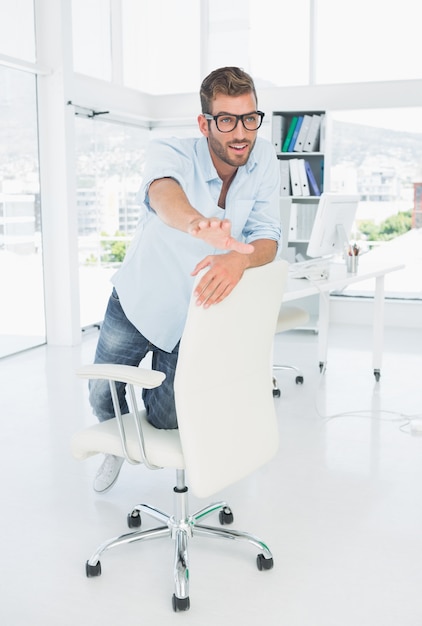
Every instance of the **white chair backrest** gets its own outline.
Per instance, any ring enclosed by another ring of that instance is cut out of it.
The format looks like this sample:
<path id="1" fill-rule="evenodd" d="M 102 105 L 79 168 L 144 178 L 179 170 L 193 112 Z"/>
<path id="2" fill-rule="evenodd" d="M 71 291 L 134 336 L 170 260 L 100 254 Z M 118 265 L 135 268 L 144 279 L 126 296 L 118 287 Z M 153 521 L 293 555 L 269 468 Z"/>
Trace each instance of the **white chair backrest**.
<path id="1" fill-rule="evenodd" d="M 286 280 L 288 264 L 284 261 L 277 261 L 260 267 L 248 269 L 232 293 L 222 302 L 207 309 L 197 306 L 192 298 L 180 347 L 175 382 L 175 394 L 180 436 L 190 488 L 198 497 L 207 497 L 243 478 L 264 464 L 276 453 L 278 446 L 278 431 L 272 389 L 272 355 L 275 329 Z"/>

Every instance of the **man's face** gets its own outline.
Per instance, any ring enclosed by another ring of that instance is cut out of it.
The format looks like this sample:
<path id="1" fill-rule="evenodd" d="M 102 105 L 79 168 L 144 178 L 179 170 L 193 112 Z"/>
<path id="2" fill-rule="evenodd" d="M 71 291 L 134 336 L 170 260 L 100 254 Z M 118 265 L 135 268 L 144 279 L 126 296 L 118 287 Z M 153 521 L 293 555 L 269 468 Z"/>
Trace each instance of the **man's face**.
<path id="1" fill-rule="evenodd" d="M 201 132 L 207 137 L 211 156 L 217 171 L 221 170 L 225 173 L 232 168 L 236 168 L 245 164 L 247 161 L 255 143 L 257 135 L 257 131 L 250 131 L 245 129 L 240 119 L 235 128 L 229 132 L 222 132 L 218 130 L 215 120 L 208 121 L 203 116 L 199 116 L 198 121 Z M 216 97 L 212 104 L 211 115 L 227 114 L 240 115 L 256 111 L 257 105 L 254 95 L 251 93 L 235 97 L 220 95 Z M 229 170 L 226 166 L 230 166 Z"/>

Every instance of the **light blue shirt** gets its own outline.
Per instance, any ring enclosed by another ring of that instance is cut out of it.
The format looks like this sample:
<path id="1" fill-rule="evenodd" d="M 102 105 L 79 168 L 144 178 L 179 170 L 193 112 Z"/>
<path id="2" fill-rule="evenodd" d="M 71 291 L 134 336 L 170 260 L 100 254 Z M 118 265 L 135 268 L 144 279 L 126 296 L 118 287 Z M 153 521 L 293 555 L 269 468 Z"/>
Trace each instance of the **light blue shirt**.
<path id="1" fill-rule="evenodd" d="M 222 183 L 212 162 L 206 137 L 202 138 L 154 140 L 149 145 L 143 179 L 138 195 L 142 203 L 140 221 L 123 263 L 112 279 L 125 314 L 134 325 L 151 343 L 167 352 L 171 352 L 181 337 L 185 322 L 194 278 L 190 275 L 197 263 L 208 255 L 222 253 L 202 241 L 163 223 L 150 206 L 148 194 L 149 186 L 154 180 L 164 177 L 171 177 L 178 181 L 193 206 L 206 217 L 228 218 L 232 223 L 232 236 L 249 243 L 262 238 L 280 241 L 279 183 L 279 165 L 273 146 L 269 141 L 258 138 L 247 163 L 238 169 L 226 196 L 225 211 L 218 204 Z"/>

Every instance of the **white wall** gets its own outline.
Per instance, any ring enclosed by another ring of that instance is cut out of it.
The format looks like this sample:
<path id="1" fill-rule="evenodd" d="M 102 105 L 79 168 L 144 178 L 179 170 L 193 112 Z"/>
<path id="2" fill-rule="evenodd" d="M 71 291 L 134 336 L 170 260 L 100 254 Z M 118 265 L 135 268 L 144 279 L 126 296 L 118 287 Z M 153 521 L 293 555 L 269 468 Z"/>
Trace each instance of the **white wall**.
<path id="1" fill-rule="evenodd" d="M 336 85 L 319 85 L 295 87 L 286 87 L 261 89 L 258 94 L 259 107 L 266 112 L 268 121 L 273 110 L 342 110 L 407 107 L 422 106 L 422 80 L 409 80 L 407 81 L 387 81 L 376 83 L 356 83 Z M 127 115 L 130 119 L 150 120 L 153 125 L 181 121 L 195 121 L 200 109 L 199 95 L 195 93 L 187 94 L 171 94 L 164 96 L 152 96 L 76 75 L 74 79 L 72 100 L 78 104 L 90 107 L 109 110 L 112 116 Z"/>

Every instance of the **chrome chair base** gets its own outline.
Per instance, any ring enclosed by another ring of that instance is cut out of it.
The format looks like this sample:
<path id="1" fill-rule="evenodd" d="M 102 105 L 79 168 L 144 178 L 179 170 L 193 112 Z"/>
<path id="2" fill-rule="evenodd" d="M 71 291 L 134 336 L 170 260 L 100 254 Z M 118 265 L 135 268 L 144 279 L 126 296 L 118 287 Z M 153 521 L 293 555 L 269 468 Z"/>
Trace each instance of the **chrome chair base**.
<path id="1" fill-rule="evenodd" d="M 296 374 L 295 380 L 296 384 L 303 384 L 304 380 L 303 372 L 295 366 L 291 365 L 283 365 L 273 364 L 272 366 L 273 370 L 279 371 L 282 370 L 289 370 L 295 372 Z M 274 376 L 272 380 L 273 384 L 273 397 L 280 397 L 281 393 L 278 384 L 277 380 Z"/>
<path id="2" fill-rule="evenodd" d="M 174 542 L 174 591 L 172 602 L 174 611 L 182 611 L 190 609 L 189 588 L 189 561 L 188 542 L 195 535 L 214 538 L 219 538 L 244 541 L 252 545 L 260 550 L 255 561 L 260 571 L 273 568 L 273 557 L 267 545 L 257 537 L 249 533 L 204 525 L 199 522 L 209 515 L 218 512 L 220 524 L 231 524 L 233 520 L 233 515 L 229 506 L 223 501 L 217 502 L 204 507 L 192 514 L 188 514 L 188 489 L 185 483 L 184 470 L 177 470 L 177 485 L 174 489 L 176 506 L 176 513 L 171 516 L 147 504 L 137 504 L 127 518 L 129 528 L 139 528 L 142 522 L 141 513 L 149 516 L 159 521 L 162 525 L 152 529 L 142 531 L 138 530 L 112 538 L 102 543 L 91 556 L 86 563 L 86 576 L 91 577 L 99 576 L 101 572 L 100 556 L 106 551 L 121 545 L 169 536 Z"/>

